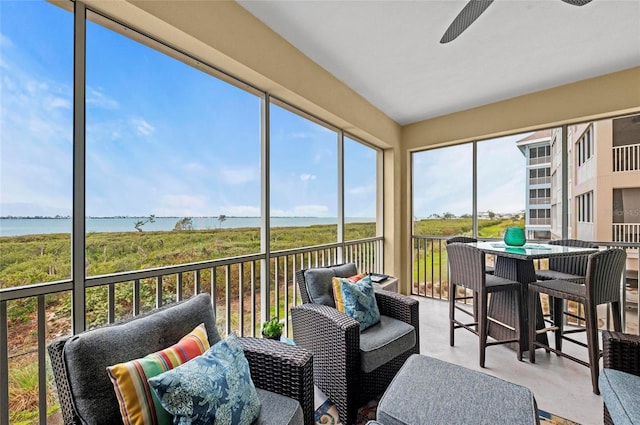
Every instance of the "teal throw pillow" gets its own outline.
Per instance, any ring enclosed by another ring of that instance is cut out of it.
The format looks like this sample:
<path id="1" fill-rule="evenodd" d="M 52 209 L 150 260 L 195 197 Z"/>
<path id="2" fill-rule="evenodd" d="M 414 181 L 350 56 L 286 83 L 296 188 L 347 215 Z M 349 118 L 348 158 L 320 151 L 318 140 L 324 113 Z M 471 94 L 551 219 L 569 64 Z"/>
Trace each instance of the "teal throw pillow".
<path id="1" fill-rule="evenodd" d="M 356 320 L 360 323 L 360 331 L 364 330 L 380 321 L 380 313 L 376 302 L 374 290 L 369 276 L 366 276 L 357 282 L 353 283 L 341 279 L 340 288 L 344 305 L 344 313 Z"/>
<path id="2" fill-rule="evenodd" d="M 252 424 L 259 415 L 261 406 L 251 377 L 248 363 L 235 334 L 232 333 L 212 347 L 202 355 L 173 369 L 148 380 L 151 387 L 155 391 L 163 407 L 174 416 L 174 425 L 232 424 L 237 425 Z"/>

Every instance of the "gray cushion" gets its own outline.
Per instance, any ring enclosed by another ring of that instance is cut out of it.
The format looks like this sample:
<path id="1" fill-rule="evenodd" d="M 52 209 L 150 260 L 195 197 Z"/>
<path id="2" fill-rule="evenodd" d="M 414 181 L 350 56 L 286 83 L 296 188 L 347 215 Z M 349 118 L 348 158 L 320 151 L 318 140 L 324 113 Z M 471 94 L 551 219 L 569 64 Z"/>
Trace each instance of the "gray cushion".
<path id="1" fill-rule="evenodd" d="M 254 424 L 259 425 L 273 425 L 304 424 L 304 417 L 302 409 L 298 401 L 282 395 L 257 388 L 256 390 L 261 403 L 261 408 L 260 415 Z"/>
<path id="2" fill-rule="evenodd" d="M 616 425 L 623 425 L 640 424 L 640 391 L 640 377 L 622 371 L 604 368 L 599 377 L 599 387 L 604 402 L 610 414 L 611 418 Z"/>
<path id="3" fill-rule="evenodd" d="M 577 275 L 569 274 L 553 270 L 537 270 L 536 273 L 536 278 L 544 280 L 564 280 L 573 282 L 578 283 L 585 283 L 585 277 Z"/>
<path id="4" fill-rule="evenodd" d="M 360 333 L 361 368 L 366 374 L 387 363 L 394 358 L 415 346 L 416 337 L 414 327 L 402 321 L 387 316 L 381 315 L 379 323 L 368 328 Z"/>
<path id="5" fill-rule="evenodd" d="M 310 298 L 313 303 L 330 306 L 335 308 L 335 302 L 333 296 L 332 277 L 349 277 L 358 274 L 356 265 L 352 263 L 342 265 L 329 267 L 315 268 L 305 270 L 304 274 L 306 287 Z"/>
<path id="6" fill-rule="evenodd" d="M 113 386 L 106 372 L 106 366 L 129 361 L 166 348 L 176 343 L 201 323 L 205 323 L 209 340 L 211 345 L 220 340 L 216 327 L 209 294 L 202 294 L 181 303 L 120 323 L 91 330 L 72 337 L 64 345 L 63 356 L 76 413 L 83 422 L 94 425 L 122 423 L 119 409 Z"/>
<path id="7" fill-rule="evenodd" d="M 489 375 L 422 355 L 412 355 L 404 364 L 380 400 L 377 411 L 377 420 L 386 425 L 409 424 L 464 424 L 485 425 L 503 424 L 534 425 L 538 423 L 538 412 L 533 393 L 525 387 L 511 383 Z"/>

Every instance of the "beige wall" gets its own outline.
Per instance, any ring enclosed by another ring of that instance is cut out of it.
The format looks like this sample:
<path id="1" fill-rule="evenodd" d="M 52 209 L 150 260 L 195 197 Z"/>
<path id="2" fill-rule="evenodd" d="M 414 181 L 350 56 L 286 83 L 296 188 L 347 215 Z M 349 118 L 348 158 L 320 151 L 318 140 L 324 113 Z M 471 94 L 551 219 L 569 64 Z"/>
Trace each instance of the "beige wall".
<path id="1" fill-rule="evenodd" d="M 410 151 L 443 144 L 491 137 L 557 125 L 563 123 L 604 117 L 614 113 L 640 111 L 640 67 L 575 83 L 424 121 L 402 127 L 308 58 L 263 24 L 235 2 L 178 0 L 168 1 L 122 0 L 87 0 L 88 5 L 221 69 L 348 132 L 386 150 L 383 156 L 385 173 L 384 192 L 385 199 L 384 218 L 386 272 L 400 275 L 405 293 L 409 288 L 411 220 Z"/>

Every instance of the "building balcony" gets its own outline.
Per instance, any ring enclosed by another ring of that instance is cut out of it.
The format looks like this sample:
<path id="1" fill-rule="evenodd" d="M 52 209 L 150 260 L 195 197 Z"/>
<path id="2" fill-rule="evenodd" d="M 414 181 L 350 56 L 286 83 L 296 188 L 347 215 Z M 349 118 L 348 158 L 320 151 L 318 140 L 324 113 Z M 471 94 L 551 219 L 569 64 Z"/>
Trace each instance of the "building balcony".
<path id="1" fill-rule="evenodd" d="M 613 171 L 616 172 L 621 172 L 636 171 L 640 170 L 640 143 L 635 144 L 620 146 L 614 146 L 612 149 Z"/>

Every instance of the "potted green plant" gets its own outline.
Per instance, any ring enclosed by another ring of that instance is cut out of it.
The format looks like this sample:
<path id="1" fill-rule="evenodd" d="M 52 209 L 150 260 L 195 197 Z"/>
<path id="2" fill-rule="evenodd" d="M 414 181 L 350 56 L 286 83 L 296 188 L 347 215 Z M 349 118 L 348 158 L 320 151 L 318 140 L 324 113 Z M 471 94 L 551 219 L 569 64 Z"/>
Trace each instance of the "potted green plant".
<path id="1" fill-rule="evenodd" d="M 273 317 L 272 319 L 268 321 L 263 323 L 262 332 L 263 337 L 276 340 L 280 340 L 282 333 L 283 325 L 277 317 Z"/>

